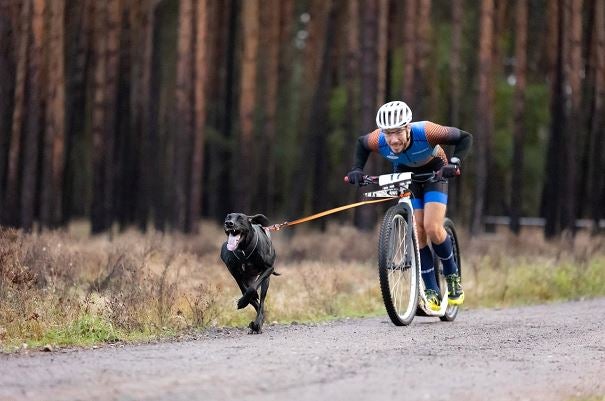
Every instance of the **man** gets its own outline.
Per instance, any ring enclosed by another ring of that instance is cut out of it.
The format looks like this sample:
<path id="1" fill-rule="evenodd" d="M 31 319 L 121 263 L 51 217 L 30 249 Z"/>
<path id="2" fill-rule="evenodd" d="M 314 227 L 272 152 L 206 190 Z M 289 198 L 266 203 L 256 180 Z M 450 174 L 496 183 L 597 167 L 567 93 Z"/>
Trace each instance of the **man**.
<path id="1" fill-rule="evenodd" d="M 442 262 L 448 288 L 448 303 L 460 306 L 464 300 L 464 295 L 453 254 L 452 241 L 443 227 L 446 211 L 448 187 L 447 177 L 459 175 L 461 162 L 468 153 L 472 144 L 472 135 L 458 128 L 442 126 L 428 121 L 412 122 L 412 111 L 405 102 L 394 101 L 385 104 L 379 108 L 376 118 L 378 129 L 359 138 L 356 145 L 354 166 L 347 176 L 349 183 L 360 185 L 363 180 L 363 169 L 371 152 L 379 153 L 393 164 L 394 172 L 410 171 L 414 173 L 436 172 L 441 179 L 434 182 L 413 182 L 410 188 L 413 195 L 412 202 L 414 209 L 420 252 L 422 278 L 425 284 L 425 293 L 430 309 L 438 311 L 440 307 L 439 289 L 434 272 L 433 258 L 427 240 L 431 241 L 433 249 Z M 454 145 L 453 154 L 449 162 L 441 145 Z"/>

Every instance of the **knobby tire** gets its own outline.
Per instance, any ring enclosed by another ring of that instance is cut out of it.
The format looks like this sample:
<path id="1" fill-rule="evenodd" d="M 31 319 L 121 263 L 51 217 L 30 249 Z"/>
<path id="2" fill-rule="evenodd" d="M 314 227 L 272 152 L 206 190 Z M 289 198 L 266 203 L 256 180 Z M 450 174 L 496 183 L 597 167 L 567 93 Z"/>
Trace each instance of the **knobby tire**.
<path id="1" fill-rule="evenodd" d="M 383 299 L 386 310 L 392 322 L 398 326 L 410 325 L 415 315 L 418 303 L 418 297 L 420 273 L 420 261 L 416 233 L 412 224 L 408 224 L 406 211 L 401 205 L 396 205 L 387 210 L 381 226 L 379 239 L 378 260 L 379 279 Z"/>

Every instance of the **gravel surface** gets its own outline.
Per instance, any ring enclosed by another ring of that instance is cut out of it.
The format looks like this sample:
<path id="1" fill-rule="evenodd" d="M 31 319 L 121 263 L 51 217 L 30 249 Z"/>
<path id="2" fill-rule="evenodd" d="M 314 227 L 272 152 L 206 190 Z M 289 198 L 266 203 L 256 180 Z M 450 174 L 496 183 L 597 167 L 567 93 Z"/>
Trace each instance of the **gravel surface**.
<path id="1" fill-rule="evenodd" d="M 215 329 L 185 341 L 137 345 L 113 345 L 96 349 L 0 354 L 0 400 L 193 400 L 457 400 L 577 400 L 592 396 L 605 397 L 605 298 L 517 308 L 463 310 L 452 324 L 433 318 L 416 318 L 409 327 L 394 327 L 386 317 L 341 320 L 315 325 L 266 325 L 262 335 L 249 335 L 242 329 Z"/>

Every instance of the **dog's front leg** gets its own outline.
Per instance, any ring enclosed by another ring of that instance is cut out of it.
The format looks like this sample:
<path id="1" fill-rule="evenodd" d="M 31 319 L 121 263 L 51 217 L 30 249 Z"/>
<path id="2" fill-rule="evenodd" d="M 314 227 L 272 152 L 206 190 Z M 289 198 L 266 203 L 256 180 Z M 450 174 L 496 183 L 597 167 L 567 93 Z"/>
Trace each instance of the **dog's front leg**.
<path id="1" fill-rule="evenodd" d="M 257 280 L 253 282 L 250 286 L 248 286 L 243 295 L 238 302 L 238 309 L 242 309 L 254 300 L 255 302 L 258 296 L 257 291 L 261 284 L 265 279 L 271 275 L 274 270 L 274 266 L 270 266 L 259 276 Z M 258 314 L 258 308 L 257 311 Z"/>
<path id="2" fill-rule="evenodd" d="M 237 305 L 237 309 L 241 309 L 245 307 L 249 304 L 253 306 L 257 313 L 258 313 L 260 307 L 258 302 L 256 290 L 252 286 L 248 286 L 239 280 L 237 280 L 238 285 L 242 293 L 242 297 L 238 300 Z"/>
<path id="3" fill-rule="evenodd" d="M 251 329 L 251 333 L 262 333 L 262 328 L 264 321 L 264 304 L 270 282 L 270 276 L 268 276 L 261 284 L 260 303 L 260 307 L 258 311 L 257 310 L 257 315 L 255 321 L 250 323 L 249 328 Z"/>
<path id="4" fill-rule="evenodd" d="M 239 310 L 245 307 L 249 304 L 253 305 L 258 314 L 259 309 L 258 296 L 257 292 L 253 285 L 248 286 L 242 289 L 242 297 L 238 300 L 237 307 Z"/>

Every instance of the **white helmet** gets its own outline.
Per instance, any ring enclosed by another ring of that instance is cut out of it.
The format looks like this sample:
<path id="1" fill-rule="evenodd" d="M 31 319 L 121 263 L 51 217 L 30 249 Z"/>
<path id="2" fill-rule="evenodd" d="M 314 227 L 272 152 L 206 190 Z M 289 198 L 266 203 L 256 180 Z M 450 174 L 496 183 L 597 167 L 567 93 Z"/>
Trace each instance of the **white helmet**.
<path id="1" fill-rule="evenodd" d="M 376 117 L 376 124 L 381 129 L 392 129 L 404 127 L 412 121 L 412 112 L 408 105 L 401 101 L 393 101 L 385 104 L 379 108 Z"/>

